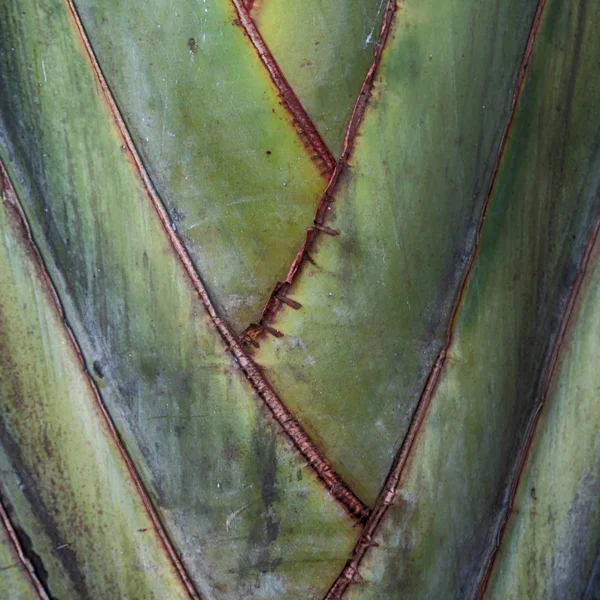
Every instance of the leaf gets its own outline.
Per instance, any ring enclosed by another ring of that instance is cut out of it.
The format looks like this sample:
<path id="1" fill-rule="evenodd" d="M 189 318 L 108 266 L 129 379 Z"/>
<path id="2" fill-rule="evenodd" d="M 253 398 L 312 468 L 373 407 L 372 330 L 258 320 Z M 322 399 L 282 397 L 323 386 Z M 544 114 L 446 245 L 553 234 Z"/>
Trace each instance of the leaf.
<path id="1" fill-rule="evenodd" d="M 578 595 L 589 599 L 598 585 L 597 428 L 594 360 L 600 215 L 600 128 L 597 24 L 600 10 L 585 0 L 566 5 L 558 0 L 375 2 L 337 3 L 234 0 L 127 5 L 111 0 L 11 0 L 0 7 L 0 230 L 0 597 L 320 598 L 475 597 Z"/>
<path id="2" fill-rule="evenodd" d="M 600 507 L 598 503 L 600 492 L 600 451 L 598 397 L 600 378 L 597 367 L 600 361 L 600 276 L 599 249 L 596 241 L 594 253 L 578 298 L 546 398 L 536 421 L 527 463 L 520 477 L 512 511 L 488 587 L 492 598 L 521 597 L 584 597 L 589 584 L 600 535 Z M 586 15 L 582 10 L 578 16 L 580 20 Z"/>
<path id="3" fill-rule="evenodd" d="M 9 590 L 16 600 L 23 600 L 31 598 L 42 598 L 46 600 L 45 593 L 35 573 L 30 561 L 26 558 L 16 536 L 16 533 L 3 506 L 0 504 L 0 514 L 3 524 L 0 528 L 0 589 Z"/>
<path id="4" fill-rule="evenodd" d="M 0 360 L 3 367 L 0 392 L 3 399 L 0 429 L 2 496 L 8 499 L 45 571 L 41 584 L 59 597 L 86 597 L 127 596 L 188 598 L 167 555 L 162 552 L 160 539 L 139 495 L 121 454 L 113 432 L 104 418 L 93 388 L 82 371 L 82 365 L 39 261 L 29 243 L 27 230 L 15 204 L 15 198 L 3 178 L 3 195 L 0 211 L 0 228 L 3 242 L 0 246 L 0 287 L 2 291 L 0 309 Z M 114 535 L 118 531 L 129 535 Z"/>
<path id="5" fill-rule="evenodd" d="M 309 250 L 314 264 L 306 263 L 286 294 L 303 307 L 297 311 L 282 305 L 266 323 L 286 336 L 263 338 L 255 355 L 283 399 L 362 500 L 372 506 L 407 429 L 430 366 L 443 343 L 452 304 L 470 248 L 511 101 L 511 95 L 536 3 L 519 0 L 510 3 L 448 2 L 441 10 L 438 2 L 403 3 L 397 13 L 354 150 L 326 213 L 326 225 L 341 233 L 335 237 L 322 235 Z M 489 33 L 492 24 L 499 29 L 491 39 Z"/>
<path id="6" fill-rule="evenodd" d="M 43 4 L 31 3 L 23 20 L 21 10 L 13 13 L 12 38 L 2 37 L 6 46 L 26 33 L 36 39 L 50 35 L 54 43 L 45 50 L 56 75 L 41 88 L 25 57 L 1 53 L 19 66 L 1 71 L 10 74 L 20 93 L 10 95 L 17 114 L 25 114 L 25 106 L 38 104 L 27 120 L 11 120 L 4 131 L 20 199 L 51 277 L 64 304 L 66 316 L 101 391 L 102 398 L 183 561 L 200 592 L 215 597 L 267 597 L 274 588 L 298 596 L 320 595 L 340 568 L 360 532 L 278 431 L 219 334 L 176 255 L 151 201 L 140 182 L 88 64 L 65 5 L 48 13 Z M 64 95 L 65 84 L 78 94 Z M 35 139 L 36 145 L 20 142 Z"/>
<path id="7" fill-rule="evenodd" d="M 223 313 L 239 331 L 257 316 L 275 280 L 282 277 L 300 245 L 326 181 L 319 171 L 327 168 L 305 147 L 274 87 L 240 26 L 235 24 L 237 15 L 230 1 L 203 3 L 189 1 L 172 4 L 157 0 L 139 4 L 107 0 L 97 1 L 81 0 L 76 3 L 97 57 L 152 180 L 168 210 L 171 219 Z"/>
<path id="8" fill-rule="evenodd" d="M 561 338 L 557 335 L 578 274 L 585 270 L 584 249 L 595 241 L 589 235 L 599 210 L 600 118 L 594 99 L 600 87 L 596 62 L 598 48 L 591 24 L 600 16 L 583 0 L 574 11 L 554 0 L 539 5 L 540 28 L 532 30 L 535 47 L 521 93 L 479 241 L 479 250 L 461 298 L 442 370 L 433 372 L 404 452 L 394 467 L 399 480 L 397 501 L 384 516 L 374 540 L 379 546 L 366 554 L 361 569 L 364 585 L 351 591 L 348 598 L 377 598 L 400 585 L 407 596 L 438 597 L 445 595 L 471 597 L 477 593 L 482 574 L 500 535 L 500 523 L 509 516 L 511 482 L 517 476 L 529 424 L 543 401 L 544 377 L 554 348 Z M 550 579 L 547 566 L 540 576 Z M 573 559 L 573 569 L 582 563 Z"/>
<path id="9" fill-rule="evenodd" d="M 290 83 L 334 155 L 340 156 L 346 128 L 366 74 L 372 62 L 374 46 L 377 40 L 386 2 L 382 0 L 357 0 L 346 2 L 342 0 L 290 2 L 285 0 L 264 0 L 254 4 L 252 15 L 261 34 Z"/>

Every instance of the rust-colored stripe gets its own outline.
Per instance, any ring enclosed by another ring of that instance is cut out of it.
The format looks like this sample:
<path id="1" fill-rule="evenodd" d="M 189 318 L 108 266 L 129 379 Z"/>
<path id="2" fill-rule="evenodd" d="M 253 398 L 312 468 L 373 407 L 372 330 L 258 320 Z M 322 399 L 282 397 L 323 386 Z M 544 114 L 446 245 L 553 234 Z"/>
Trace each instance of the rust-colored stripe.
<path id="1" fill-rule="evenodd" d="M 321 137 L 310 117 L 286 79 L 277 63 L 263 39 L 249 13 L 254 2 L 250 2 L 250 6 L 242 0 L 231 0 L 238 15 L 239 24 L 251 42 L 279 93 L 284 105 L 291 114 L 298 133 L 305 143 L 314 153 L 314 158 L 320 164 L 324 174 L 330 175 L 336 165 L 335 158 Z"/>
<path id="2" fill-rule="evenodd" d="M 335 499 L 340 502 L 351 515 L 363 522 L 369 517 L 370 510 L 351 490 L 316 447 L 306 432 L 291 414 L 258 367 L 249 356 L 227 323 L 219 317 L 214 307 L 189 254 L 178 236 L 173 229 L 166 210 L 153 185 L 137 151 L 102 72 L 72 0 L 66 0 L 78 33 L 98 82 L 129 154 L 135 165 L 146 192 L 158 216 L 176 257 L 180 261 L 208 315 L 228 348 L 235 358 L 247 380 L 266 405 L 293 445 L 307 461 Z M 178 562 L 182 578 L 186 575 L 180 562 Z"/>
<path id="3" fill-rule="evenodd" d="M 447 330 L 444 343 L 433 364 L 418 402 L 405 438 L 395 458 L 391 469 L 371 515 L 353 551 L 352 556 L 326 595 L 325 600 L 339 600 L 357 576 L 360 564 L 369 548 L 374 545 L 372 540 L 396 494 L 399 482 L 440 380 L 441 374 L 446 362 L 449 348 L 452 342 L 455 325 L 468 280 L 472 271 L 479 249 L 480 242 L 492 195 L 510 131 L 525 79 L 538 32 L 546 0 L 539 0 L 522 59 L 513 95 L 509 116 L 505 125 L 491 177 L 490 183 L 480 217 L 474 242 L 463 272 Z"/>
<path id="4" fill-rule="evenodd" d="M 38 577 L 31 561 L 27 556 L 21 544 L 7 511 L 0 500 L 0 520 L 6 531 L 9 539 L 18 558 L 28 575 L 39 599 L 42 600 L 50 600 L 49 594 Z"/>

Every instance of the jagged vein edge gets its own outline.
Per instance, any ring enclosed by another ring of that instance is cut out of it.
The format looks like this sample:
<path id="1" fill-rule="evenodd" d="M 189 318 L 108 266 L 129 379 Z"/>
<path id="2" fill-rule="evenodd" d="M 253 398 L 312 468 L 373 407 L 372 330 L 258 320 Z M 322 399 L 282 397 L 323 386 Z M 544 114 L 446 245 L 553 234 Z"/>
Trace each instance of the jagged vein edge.
<path id="1" fill-rule="evenodd" d="M 397 0 L 388 0 L 386 5 L 378 39 L 374 46 L 374 57 L 363 82 L 349 121 L 345 135 L 341 153 L 318 205 L 312 226 L 307 229 L 304 242 L 290 266 L 284 282 L 277 282 L 271 295 L 265 306 L 257 323 L 251 324 L 240 336 L 243 343 L 249 347 L 258 347 L 260 338 L 267 333 L 281 337 L 281 332 L 272 328 L 270 324 L 283 305 L 296 309 L 302 308 L 300 304 L 288 298 L 287 294 L 306 262 L 312 262 L 310 251 L 322 233 L 335 236 L 339 233 L 325 224 L 329 208 L 334 200 L 340 178 L 346 167 L 355 145 L 355 141 L 369 101 L 384 48 L 389 35 L 396 11 L 399 7 Z"/>

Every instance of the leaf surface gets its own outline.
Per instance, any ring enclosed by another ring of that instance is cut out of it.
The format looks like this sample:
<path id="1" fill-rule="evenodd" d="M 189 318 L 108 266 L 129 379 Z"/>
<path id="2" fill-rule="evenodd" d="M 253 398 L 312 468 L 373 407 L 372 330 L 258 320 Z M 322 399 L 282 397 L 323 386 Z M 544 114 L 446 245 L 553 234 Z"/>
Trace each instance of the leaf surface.
<path id="1" fill-rule="evenodd" d="M 579 296 L 580 300 L 571 321 L 547 399 L 542 409 L 527 464 L 521 477 L 513 506 L 488 588 L 488 598 L 584 598 L 600 543 L 600 426 L 598 395 L 600 388 L 600 300 L 600 274 L 599 249 L 597 244 Z"/>
<path id="2" fill-rule="evenodd" d="M 9 532 L 3 525 L 0 529 L 0 589 L 6 590 L 10 590 L 14 600 L 35 600 L 39 598 L 36 589 L 28 571 L 20 557 Z"/>
<path id="3" fill-rule="evenodd" d="M 342 0 L 290 2 L 286 0 L 265 0 L 255 4 L 252 14 L 259 30 L 288 80 L 335 156 L 340 155 L 346 128 L 366 74 L 372 62 L 374 45 L 377 41 L 386 0 L 354 0 L 348 3 Z"/>
<path id="4" fill-rule="evenodd" d="M 288 405 L 363 501 L 372 506 L 406 431 L 429 366 L 442 345 L 452 303 L 486 192 L 535 4 L 528 0 L 489 3 L 429 1 L 414 3 L 409 0 L 400 6 L 377 74 L 374 92 L 356 141 L 356 147 L 336 191 L 325 223 L 340 233 L 337 237 L 322 235 L 309 253 L 315 264 L 307 263 L 289 290 L 289 296 L 303 306 L 297 311 L 282 305 L 270 324 L 285 336 L 263 338 L 256 357 Z"/>
<path id="5" fill-rule="evenodd" d="M 323 594 L 349 552 L 359 531 L 277 429 L 210 320 L 173 249 L 112 120 L 65 5 L 49 7 L 44 1 L 11 4 L 9 36 L 3 36 L 3 86 L 19 91 L 10 94 L 10 106 L 4 105 L 2 139 L 18 192 L 46 265 L 65 307 L 66 314 L 105 403 L 182 560 L 200 592 L 208 598 L 270 597 L 274 594 L 304 597 Z M 52 64 L 52 76 L 44 80 L 40 61 L 31 59 L 42 48 L 47 71 Z M 31 42 L 25 46 L 16 42 L 27 35 Z"/>
<path id="6" fill-rule="evenodd" d="M 174 224 L 224 316 L 240 331 L 259 314 L 274 282 L 283 275 L 301 243 L 327 179 L 320 174 L 320 161 L 305 147 L 268 74 L 237 21 L 237 15 L 230 0 L 207 2 L 188 0 L 174 4 L 153 0 L 142 4 L 112 0 L 76 0 L 76 4 L 100 64 L 144 162 Z"/>
<path id="7" fill-rule="evenodd" d="M 26 228 L 5 189 L 0 208 L 0 229 L 2 236 L 0 247 L 0 345 L 2 416 L 0 427 L 0 462 L 2 495 L 10 501 L 18 524 L 22 527 L 31 547 L 46 571 L 42 582 L 53 597 L 126 597 L 138 594 L 146 598 L 189 598 L 162 546 L 102 416 L 80 362 L 28 240 Z"/>
<path id="8" fill-rule="evenodd" d="M 496 543 L 499 526 L 509 506 L 509 491 L 528 426 L 540 401 L 540 388 L 573 283 L 582 266 L 583 253 L 599 208 L 600 116 L 595 100 L 600 90 L 600 79 L 596 64 L 599 48 L 592 24 L 598 20 L 598 11 L 584 0 L 572 7 L 550 0 L 545 9 L 530 64 L 493 191 L 476 258 L 461 301 L 447 356 L 436 388 L 401 475 L 395 504 L 388 511 L 374 540 L 380 546 L 367 551 L 360 571 L 365 583 L 350 589 L 349 598 L 379 598 L 399 588 L 410 597 L 435 598 L 446 596 L 471 597 L 476 593 L 485 565 Z"/>

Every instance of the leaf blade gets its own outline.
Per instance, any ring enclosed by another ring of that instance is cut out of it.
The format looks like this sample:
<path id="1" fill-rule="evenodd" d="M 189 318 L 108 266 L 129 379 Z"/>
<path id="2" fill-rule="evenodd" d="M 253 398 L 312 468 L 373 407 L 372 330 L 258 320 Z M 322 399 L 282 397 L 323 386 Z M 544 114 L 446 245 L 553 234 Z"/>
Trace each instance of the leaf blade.
<path id="1" fill-rule="evenodd" d="M 3 241 L 0 252 L 2 294 L 0 299 L 2 371 L 1 390 L 4 399 L 0 429 L 2 449 L 3 491 L 10 501 L 17 519 L 24 519 L 23 526 L 30 536 L 36 534 L 32 544 L 48 568 L 49 588 L 62 595 L 129 595 L 135 590 L 150 598 L 170 593 L 175 598 L 190 599 L 168 554 L 164 551 L 153 523 L 126 468 L 119 450 L 102 415 L 92 388 L 82 370 L 82 365 L 55 303 L 55 299 L 28 239 L 28 231 L 4 184 L 0 219 Z M 44 524 L 43 528 L 28 528 L 30 509 Z M 115 530 L 139 532 L 125 538 L 113 535 Z M 51 551 L 57 551 L 64 559 L 55 561 Z"/>
<path id="2" fill-rule="evenodd" d="M 54 75 L 39 89 L 37 75 L 26 68 L 1 70 L 18 94 L 11 95 L 12 104 L 40 103 L 25 121 L 4 119 L 1 135 L 22 190 L 23 202 L 41 251 L 102 396 L 187 569 L 201 593 L 218 598 L 248 596 L 267 597 L 273 586 L 293 595 L 316 595 L 325 590 L 334 571 L 341 567 L 359 532 L 342 509 L 333 501 L 274 425 L 204 310 L 129 159 L 121 149 L 122 139 L 98 88 L 64 6 L 47 15 L 43 5 L 32 2 L 27 6 L 41 10 L 45 19 L 24 25 L 20 8 L 13 14 L 15 36 L 24 26 L 34 41 L 50 31 L 59 42 L 44 49 L 54 53 Z M 24 139 L 37 139 L 36 145 L 20 143 Z M 74 95 L 64 95 L 65 85 Z"/>
<path id="3" fill-rule="evenodd" d="M 279 339 L 265 337 L 255 355 L 286 403 L 362 500 L 373 505 L 408 425 L 428 370 L 444 341 L 446 325 L 491 175 L 504 123 L 510 111 L 510 99 L 534 9 L 534 3 L 518 1 L 513 4 L 449 3 L 440 15 L 438 3 L 401 4 L 376 77 L 375 88 L 346 171 L 326 214 L 326 223 L 341 234 L 335 238 L 323 235 L 310 252 L 315 265 L 306 264 L 288 292 L 291 298 L 303 305 L 300 311 L 282 307 L 269 324 L 286 335 Z M 500 30 L 490 39 L 490 23 Z M 331 365 L 336 358 L 343 365 L 335 370 Z M 496 86 L 490 86 L 491 73 L 497 76 Z"/>
<path id="4" fill-rule="evenodd" d="M 344 137 L 344 133 L 363 80 L 372 60 L 373 47 L 377 39 L 386 1 L 322 2 L 311 0 L 300 3 L 290 3 L 283 0 L 268 0 L 255 8 L 252 14 L 263 37 L 275 56 L 284 73 L 335 155 L 340 155 Z"/>
<path id="5" fill-rule="evenodd" d="M 442 376 L 399 485 L 397 504 L 389 509 L 376 538 L 382 547 L 367 552 L 361 571 L 368 584 L 351 591 L 350 598 L 376 597 L 381 591 L 399 586 L 409 594 L 438 595 L 450 590 L 459 595 L 475 595 L 488 556 L 492 553 L 498 530 L 509 505 L 507 499 L 527 425 L 538 404 L 542 377 L 575 276 L 582 267 L 582 258 L 599 208 L 598 181 L 600 115 L 589 95 L 577 93 L 582 87 L 595 89 L 600 83 L 593 65 L 598 43 L 591 32 L 592 17 L 580 32 L 574 25 L 585 1 L 572 11 L 557 2 L 549 2 L 545 12 L 490 204 L 490 210 L 481 239 L 479 256 L 467 285 Z M 453 568 L 434 569 L 440 562 Z M 406 567 L 393 574 L 398 563 Z M 545 60 L 552 50 L 553 61 Z"/>

